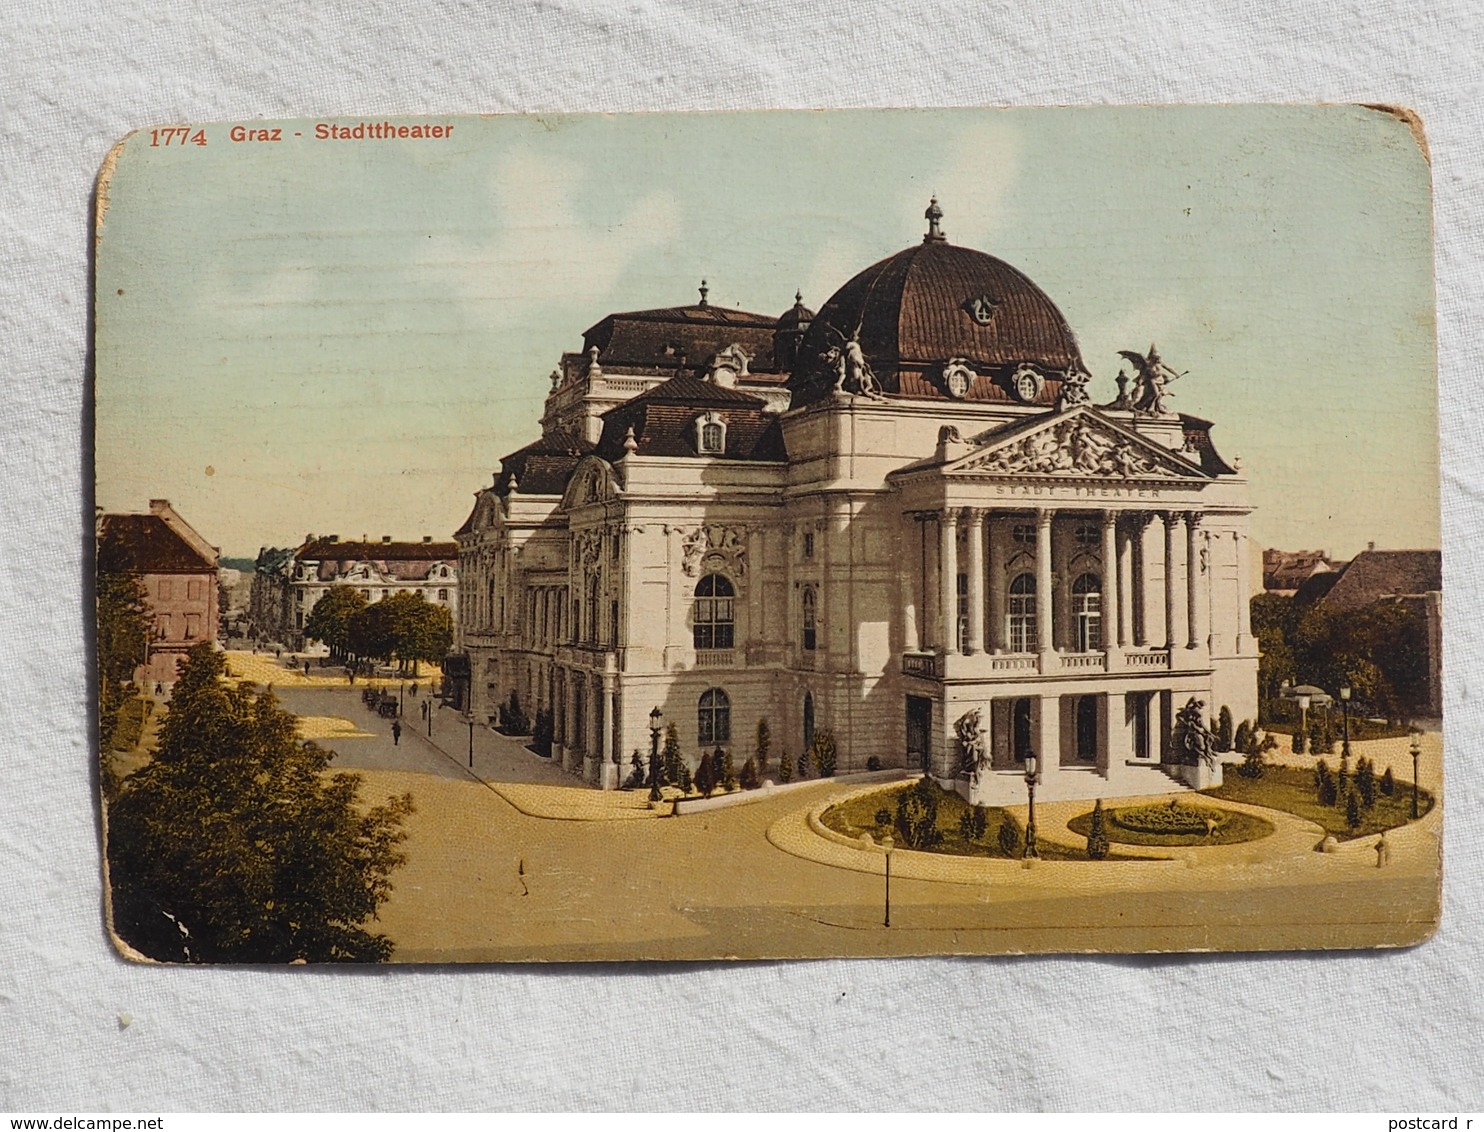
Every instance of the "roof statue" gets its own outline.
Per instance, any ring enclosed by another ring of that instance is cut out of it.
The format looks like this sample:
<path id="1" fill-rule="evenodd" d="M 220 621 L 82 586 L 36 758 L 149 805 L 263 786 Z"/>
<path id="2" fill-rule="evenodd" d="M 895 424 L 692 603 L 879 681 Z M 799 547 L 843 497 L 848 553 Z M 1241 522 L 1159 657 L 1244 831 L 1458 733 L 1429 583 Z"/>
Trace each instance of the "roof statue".
<path id="1" fill-rule="evenodd" d="M 1120 355 L 1132 363 L 1136 370 L 1133 392 L 1129 398 L 1130 406 L 1135 412 L 1158 416 L 1173 415 L 1165 399 L 1173 395 L 1167 392 L 1168 385 L 1187 374 L 1175 371 L 1160 358 L 1153 342 L 1146 356 L 1133 351 L 1119 351 Z"/>

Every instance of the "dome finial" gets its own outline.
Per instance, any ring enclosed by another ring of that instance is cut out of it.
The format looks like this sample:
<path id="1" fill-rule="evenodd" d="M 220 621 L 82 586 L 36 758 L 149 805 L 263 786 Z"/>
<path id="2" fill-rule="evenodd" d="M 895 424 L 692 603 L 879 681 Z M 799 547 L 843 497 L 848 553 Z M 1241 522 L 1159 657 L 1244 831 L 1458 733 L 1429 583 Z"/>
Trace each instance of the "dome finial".
<path id="1" fill-rule="evenodd" d="M 708 306 L 708 300 L 707 298 L 709 290 L 707 280 L 703 278 L 700 285 L 699 289 L 700 300 L 699 304 L 702 308 Z"/>
<path id="2" fill-rule="evenodd" d="M 930 204 L 924 214 L 929 223 L 928 231 L 924 237 L 924 243 L 945 242 L 946 238 L 940 227 L 940 222 L 943 216 L 943 211 L 939 205 L 935 195 L 930 199 Z"/>
<path id="3" fill-rule="evenodd" d="M 802 305 L 802 292 L 799 288 L 796 292 L 795 299 L 796 305 Z"/>

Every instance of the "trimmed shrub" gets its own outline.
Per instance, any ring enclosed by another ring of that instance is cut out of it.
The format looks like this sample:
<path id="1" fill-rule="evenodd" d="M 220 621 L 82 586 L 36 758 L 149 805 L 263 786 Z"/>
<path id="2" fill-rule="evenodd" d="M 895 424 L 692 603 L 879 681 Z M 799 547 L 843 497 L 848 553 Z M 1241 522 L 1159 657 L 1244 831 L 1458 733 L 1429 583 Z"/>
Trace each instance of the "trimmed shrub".
<path id="1" fill-rule="evenodd" d="M 715 763 L 711 754 L 703 754 L 694 777 L 695 787 L 703 797 L 709 798 L 718 784 Z"/>
<path id="2" fill-rule="evenodd" d="M 1358 760 L 1355 785 L 1363 805 L 1368 808 L 1374 806 L 1376 798 L 1376 780 L 1372 761 L 1366 757 Z"/>
<path id="3" fill-rule="evenodd" d="M 877 810 L 875 817 L 875 821 L 877 825 L 891 825 L 893 820 L 891 811 L 885 808 Z"/>
<path id="4" fill-rule="evenodd" d="M 987 830 L 987 811 L 984 805 L 976 805 L 967 808 L 960 817 L 959 824 L 959 832 L 965 841 L 982 841 Z"/>
<path id="5" fill-rule="evenodd" d="M 739 776 L 740 787 L 744 790 L 756 790 L 761 784 L 761 780 L 758 774 L 756 763 L 750 756 L 745 762 Z"/>
<path id="6" fill-rule="evenodd" d="M 552 753 L 553 739 L 553 719 L 552 712 L 547 709 L 538 709 L 532 731 L 532 746 L 538 753 L 545 757 L 550 757 Z M 508 715 L 508 708 L 502 707 L 501 712 Z"/>
<path id="7" fill-rule="evenodd" d="M 738 789 L 738 781 L 730 751 L 718 746 L 713 753 L 713 772 L 716 784 L 726 791 L 730 792 Z"/>
<path id="8" fill-rule="evenodd" d="M 900 792 L 897 799 L 896 827 L 907 847 L 913 849 L 928 849 L 937 845 L 942 837 L 936 826 L 941 790 L 932 779 L 924 777 L 911 787 Z"/>
<path id="9" fill-rule="evenodd" d="M 808 750 L 799 755 L 796 764 L 797 775 L 800 780 L 807 779 L 810 773 L 810 756 Z"/>
<path id="10" fill-rule="evenodd" d="M 1253 748 L 1245 754 L 1243 762 L 1237 767 L 1237 772 L 1240 776 L 1254 780 L 1262 778 L 1266 769 L 1266 764 L 1263 752 L 1251 743 L 1249 738 L 1249 745 Z"/>
<path id="11" fill-rule="evenodd" d="M 1361 823 L 1361 810 L 1359 798 L 1353 790 L 1349 793 L 1346 805 L 1346 819 L 1350 829 L 1358 828 Z"/>
<path id="12" fill-rule="evenodd" d="M 810 753 L 810 759 L 819 778 L 833 777 L 836 771 L 837 759 L 837 749 L 832 730 L 822 729 L 816 732 Z"/>
<path id="13" fill-rule="evenodd" d="M 1007 857 L 1013 858 L 1019 855 L 1021 851 L 1021 833 L 1018 825 L 1010 815 L 1006 814 L 1003 818 L 999 828 L 997 838 L 1000 851 Z"/>
<path id="14" fill-rule="evenodd" d="M 1302 754 L 1306 752 L 1307 745 L 1305 735 L 1303 731 L 1296 728 L 1292 735 L 1291 749 L 1294 754 Z"/>
<path id="15" fill-rule="evenodd" d="M 1233 747 L 1233 718 L 1229 707 L 1223 705 L 1220 709 L 1216 726 L 1214 730 L 1215 748 L 1216 752 L 1230 752 Z"/>
<path id="16" fill-rule="evenodd" d="M 768 760 L 771 748 L 770 728 L 766 718 L 760 718 L 757 725 L 754 754 L 756 762 L 756 772 L 759 779 L 767 777 L 768 767 Z"/>
<path id="17" fill-rule="evenodd" d="M 1106 834 L 1105 815 L 1100 797 L 1095 803 L 1087 840 L 1086 851 L 1089 858 L 1093 860 L 1104 860 L 1108 855 L 1110 847 Z"/>
<path id="18" fill-rule="evenodd" d="M 873 755 L 868 758 L 866 765 L 867 771 L 878 771 L 882 769 L 881 759 L 877 756 Z"/>
<path id="19" fill-rule="evenodd" d="M 1388 797 L 1393 796 L 1395 791 L 1395 781 L 1391 768 L 1388 766 L 1381 779 L 1379 785 L 1380 793 Z"/>
<path id="20" fill-rule="evenodd" d="M 781 784 L 788 784 L 791 780 L 792 776 L 793 760 L 785 751 L 780 757 L 778 769 L 778 782 Z"/>
<path id="21" fill-rule="evenodd" d="M 1253 740 L 1253 729 L 1249 721 L 1243 720 L 1237 727 L 1235 732 L 1232 749 L 1245 755 L 1251 754 L 1255 748 Z"/>
<path id="22" fill-rule="evenodd" d="M 498 713 L 500 729 L 508 734 L 521 736 L 533 734 L 532 722 L 521 704 L 517 691 L 512 690 L 505 704 L 501 706 Z"/>
<path id="23" fill-rule="evenodd" d="M 1337 789 L 1329 768 L 1325 760 L 1319 759 L 1314 771 L 1314 778 L 1317 798 L 1321 805 L 1334 805 L 1338 794 Z"/>

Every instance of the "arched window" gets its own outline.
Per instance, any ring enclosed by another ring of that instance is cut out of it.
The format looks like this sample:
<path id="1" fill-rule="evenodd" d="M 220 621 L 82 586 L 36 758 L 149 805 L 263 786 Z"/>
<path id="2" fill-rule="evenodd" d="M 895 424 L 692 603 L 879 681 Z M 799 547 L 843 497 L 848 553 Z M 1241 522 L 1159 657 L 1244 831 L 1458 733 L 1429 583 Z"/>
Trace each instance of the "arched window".
<path id="1" fill-rule="evenodd" d="M 588 582 L 586 628 L 586 638 L 589 644 L 598 644 L 599 622 L 599 579 L 597 575 L 593 575 Z"/>
<path id="2" fill-rule="evenodd" d="M 729 698 L 723 689 L 714 688 L 706 691 L 700 697 L 698 707 L 698 744 L 703 747 L 730 742 L 730 709 Z"/>
<path id="3" fill-rule="evenodd" d="M 724 575 L 713 573 L 702 578 L 695 588 L 695 599 L 692 618 L 694 647 L 698 649 L 730 649 L 734 647 L 734 590 L 731 582 Z"/>
<path id="4" fill-rule="evenodd" d="M 1031 573 L 1022 573 L 1013 579 L 1009 588 L 1008 613 L 1008 627 L 1009 647 L 1012 652 L 1030 652 L 1035 649 L 1037 636 L 1036 601 L 1036 579 Z"/>
<path id="5" fill-rule="evenodd" d="M 1101 623 L 1102 617 L 1101 594 L 1101 580 L 1097 575 L 1089 573 L 1080 576 L 1074 581 L 1072 589 L 1077 651 L 1090 652 L 1099 650 L 1102 646 Z"/>
<path id="6" fill-rule="evenodd" d="M 802 595 L 802 645 L 804 650 L 811 651 L 816 650 L 817 640 L 817 595 L 813 586 L 805 586 Z"/>

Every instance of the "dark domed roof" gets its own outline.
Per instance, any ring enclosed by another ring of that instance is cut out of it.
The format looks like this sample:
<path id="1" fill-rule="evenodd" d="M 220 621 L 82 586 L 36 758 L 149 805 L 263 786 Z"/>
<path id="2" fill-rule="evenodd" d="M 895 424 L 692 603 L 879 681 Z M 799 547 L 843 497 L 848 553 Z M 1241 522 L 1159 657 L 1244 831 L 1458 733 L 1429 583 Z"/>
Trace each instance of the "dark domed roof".
<path id="1" fill-rule="evenodd" d="M 816 315 L 803 304 L 801 292 L 796 292 L 795 303 L 791 308 L 780 316 L 776 325 L 777 330 L 789 330 L 808 325 Z"/>
<path id="2" fill-rule="evenodd" d="M 1034 403 L 1053 403 L 1066 370 L 1083 368 L 1075 336 L 1053 301 L 1022 272 L 991 255 L 946 243 L 934 222 L 925 240 L 871 266 L 843 285 L 819 310 L 802 342 L 790 382 L 795 407 L 826 397 L 834 387 L 834 375 L 824 354 L 855 337 L 885 395 L 926 399 L 947 397 L 941 376 L 945 362 L 964 361 L 977 375 L 963 395 L 967 401 L 1013 401 L 1006 379 L 1021 366 L 1029 363 L 1047 380 Z"/>

